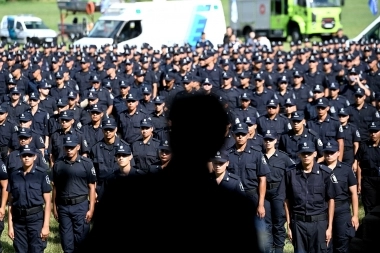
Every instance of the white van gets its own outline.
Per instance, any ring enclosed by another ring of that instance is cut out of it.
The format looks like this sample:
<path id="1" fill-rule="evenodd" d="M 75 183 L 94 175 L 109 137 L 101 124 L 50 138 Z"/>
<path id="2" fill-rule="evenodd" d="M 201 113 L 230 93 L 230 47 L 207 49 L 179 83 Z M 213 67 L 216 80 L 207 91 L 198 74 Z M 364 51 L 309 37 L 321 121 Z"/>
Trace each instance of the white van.
<path id="1" fill-rule="evenodd" d="M 43 22 L 40 18 L 30 15 L 11 15 L 7 16 L 4 16 L 0 24 L 0 40 L 7 42 L 11 42 L 16 41 L 23 44 L 30 42 L 41 44 L 45 42 L 51 42 L 56 41 L 57 37 L 57 33 L 53 30 L 48 28 Z"/>
<path id="2" fill-rule="evenodd" d="M 107 11 L 97 21 L 88 36 L 77 41 L 73 44 L 81 46 L 95 44 L 99 49 L 100 45 L 118 43 L 118 51 L 122 51 L 125 44 L 140 46 L 143 43 L 149 43 L 154 49 L 160 49 L 163 44 L 170 45 L 174 43 L 182 44 L 188 43 L 194 47 L 204 31 L 207 39 L 215 45 L 222 42 L 226 27 L 225 19 L 222 5 L 220 0 L 184 0 L 180 1 L 160 1 L 112 4 Z"/>
<path id="3" fill-rule="evenodd" d="M 363 40 L 361 39 L 368 40 L 372 39 L 376 40 L 380 40 L 380 16 L 379 16 L 369 25 L 361 32 L 357 36 L 347 42 L 347 46 L 349 42 L 350 41 L 355 41 L 357 42 Z"/>

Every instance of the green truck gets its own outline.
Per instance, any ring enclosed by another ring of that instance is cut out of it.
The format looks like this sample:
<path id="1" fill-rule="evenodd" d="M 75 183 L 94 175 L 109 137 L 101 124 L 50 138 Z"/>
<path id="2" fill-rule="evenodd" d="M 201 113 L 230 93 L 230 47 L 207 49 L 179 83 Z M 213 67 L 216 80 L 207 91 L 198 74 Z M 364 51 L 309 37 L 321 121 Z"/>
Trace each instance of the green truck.
<path id="1" fill-rule="evenodd" d="M 344 4 L 344 0 L 230 0 L 230 26 L 237 32 L 238 36 L 247 36 L 251 31 L 255 31 L 257 36 L 265 36 L 273 40 L 285 40 L 290 36 L 293 42 L 306 37 L 319 36 L 325 39 L 329 37 L 342 27 L 341 20 L 342 7 Z"/>

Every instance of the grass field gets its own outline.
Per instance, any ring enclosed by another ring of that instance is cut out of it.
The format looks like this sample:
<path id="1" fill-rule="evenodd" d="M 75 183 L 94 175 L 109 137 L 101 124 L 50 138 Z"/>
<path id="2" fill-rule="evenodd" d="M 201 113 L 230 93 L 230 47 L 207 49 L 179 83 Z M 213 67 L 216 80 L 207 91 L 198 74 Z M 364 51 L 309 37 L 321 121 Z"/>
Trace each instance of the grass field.
<path id="1" fill-rule="evenodd" d="M 43 19 L 46 24 L 51 28 L 57 31 L 60 20 L 60 14 L 55 1 L 24 1 L 20 2 L 12 2 L 1 4 L 0 2 L 0 19 L 5 15 L 20 14 L 32 14 Z M 345 33 L 351 38 L 355 36 L 364 28 L 373 21 L 376 17 L 371 14 L 367 5 L 367 1 L 349 0 L 345 0 L 346 4 L 343 10 L 342 19 Z M 51 232 L 47 248 L 45 252 L 50 253 L 58 253 L 62 252 L 58 234 L 58 224 L 52 217 L 51 222 Z M 7 225 L 0 239 L 5 249 L 4 253 L 13 252 L 12 242 L 7 235 Z M 226 18 L 227 25 L 229 22 L 228 0 L 222 0 Z M 284 251 L 287 253 L 293 252 L 291 244 L 287 243 Z M 74 16 L 71 15 L 67 17 L 66 22 L 71 23 Z M 81 21 L 83 17 L 88 17 L 84 14 L 78 14 L 77 17 Z M 360 217 L 364 217 L 363 209 L 361 208 L 361 213 Z M 95 14 L 95 21 L 99 16 L 99 14 Z"/>

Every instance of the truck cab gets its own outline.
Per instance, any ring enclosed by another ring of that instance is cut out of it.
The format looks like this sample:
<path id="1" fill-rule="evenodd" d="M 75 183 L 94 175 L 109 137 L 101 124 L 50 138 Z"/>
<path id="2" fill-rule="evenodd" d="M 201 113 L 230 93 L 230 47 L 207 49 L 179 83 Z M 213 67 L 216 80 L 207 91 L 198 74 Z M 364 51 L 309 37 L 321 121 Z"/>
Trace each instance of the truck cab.
<path id="1" fill-rule="evenodd" d="M 11 42 L 16 41 L 23 44 L 30 42 L 41 44 L 45 42 L 51 42 L 56 41 L 57 37 L 57 33 L 53 30 L 48 28 L 43 22 L 40 18 L 30 15 L 19 15 L 15 16 L 4 16 L 0 24 L 0 39 L 5 42 Z"/>

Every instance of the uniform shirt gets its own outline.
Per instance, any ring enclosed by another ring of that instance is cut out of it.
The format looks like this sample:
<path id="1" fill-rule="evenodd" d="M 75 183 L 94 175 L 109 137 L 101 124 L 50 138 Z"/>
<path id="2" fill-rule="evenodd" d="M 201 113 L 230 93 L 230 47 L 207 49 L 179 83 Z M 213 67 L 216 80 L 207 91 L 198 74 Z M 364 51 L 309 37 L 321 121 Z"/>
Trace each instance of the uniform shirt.
<path id="1" fill-rule="evenodd" d="M 44 109 L 39 107 L 33 116 L 31 109 L 26 110 L 32 114 L 32 123 L 31 128 L 41 135 L 45 135 L 44 136 L 48 135 L 48 131 L 47 127 L 48 125 L 48 121 L 50 117 L 48 112 Z"/>
<path id="2" fill-rule="evenodd" d="M 165 86 L 164 89 L 160 90 L 159 93 L 160 96 L 164 96 L 165 98 L 165 106 L 170 109 L 172 103 L 177 93 L 183 90 L 183 87 L 178 86 L 173 86 L 171 89 L 167 89 Z"/>
<path id="3" fill-rule="evenodd" d="M 21 97 L 18 102 L 14 107 L 11 102 L 3 102 L 5 103 L 1 104 L 1 107 L 6 108 L 7 108 L 8 116 L 8 117 L 16 122 L 18 122 L 18 119 L 20 115 L 30 108 L 30 106 L 24 102 L 22 102 Z"/>
<path id="4" fill-rule="evenodd" d="M 305 83 L 311 86 L 320 85 L 322 85 L 325 77 L 323 73 L 319 71 L 312 73 L 309 71 L 308 70 L 305 74 L 304 79 L 305 79 Z"/>
<path id="5" fill-rule="evenodd" d="M 81 129 L 84 134 L 86 140 L 90 149 L 98 142 L 102 140 L 104 137 L 103 130 L 102 132 L 102 127 L 100 124 L 98 128 L 94 128 L 93 124 L 91 122 L 90 124 L 83 126 L 82 129 Z"/>
<path id="6" fill-rule="evenodd" d="M 123 98 L 120 94 L 113 99 L 113 115 L 118 115 L 122 112 L 128 109 L 126 105 L 127 101 L 126 100 L 126 96 L 124 97 Z"/>
<path id="7" fill-rule="evenodd" d="M 91 87 L 90 80 L 92 74 L 90 71 L 84 72 L 81 70 L 75 74 L 74 79 L 77 83 L 79 87 L 80 94 L 83 94 L 83 92 Z"/>
<path id="8" fill-rule="evenodd" d="M 266 105 L 269 100 L 274 99 L 274 91 L 266 88 L 263 89 L 265 90 L 261 93 L 259 93 L 256 91 L 253 92 L 251 103 L 257 110 L 259 115 L 264 115 L 266 112 Z"/>
<path id="9" fill-rule="evenodd" d="M 114 171 L 118 169 L 118 166 L 115 157 L 116 152 L 119 146 L 128 146 L 128 143 L 121 139 L 116 137 L 114 143 L 109 145 L 106 144 L 103 139 L 94 145 L 91 149 L 90 153 L 90 157 L 93 161 L 98 180 L 98 181 L 102 181 L 111 175 Z"/>
<path id="10" fill-rule="evenodd" d="M 166 128 L 168 127 L 168 125 L 166 115 L 167 114 L 163 113 L 159 115 L 155 112 L 152 112 L 150 115 L 151 121 L 152 119 L 153 126 L 153 130 L 155 135 L 157 135 L 159 131 L 161 131 Z"/>
<path id="11" fill-rule="evenodd" d="M 83 93 L 82 100 L 83 100 L 89 96 L 87 95 L 91 92 L 96 92 L 98 97 L 98 105 L 103 106 L 101 107 L 107 108 L 112 105 L 113 105 L 113 100 L 112 100 L 110 92 L 106 89 L 101 88 L 97 90 L 96 90 L 91 87 L 91 88 L 84 91 Z"/>
<path id="12" fill-rule="evenodd" d="M 7 169 L 4 163 L 0 160 L 0 181 L 8 180 L 8 174 Z M 4 190 L 8 190 L 6 189 L 2 189 L 1 187 L 0 192 L 0 193 Z M 1 207 L 1 202 L 0 205 Z"/>
<path id="13" fill-rule="evenodd" d="M 248 144 L 246 144 L 252 147 L 256 147 L 257 149 L 262 151 L 262 153 L 265 149 L 264 148 L 264 141 L 263 136 L 257 133 L 257 131 L 256 131 L 254 136 L 250 139 L 248 139 Z"/>
<path id="14" fill-rule="evenodd" d="M 243 186 L 245 191 L 249 191 L 254 189 L 258 187 L 259 183 L 259 177 L 263 177 L 270 173 L 270 170 L 263 155 L 260 150 L 255 147 L 251 147 L 247 145 L 244 151 L 240 152 L 237 151 L 234 145 L 229 151 L 229 161 L 228 172 L 233 173 L 237 175 L 241 178 Z"/>
<path id="15" fill-rule="evenodd" d="M 78 155 L 77 159 L 72 162 L 68 160 L 64 157 L 62 157 L 55 162 L 52 171 L 52 180 L 56 189 L 56 199 L 65 198 L 74 198 L 85 195 L 88 195 L 89 190 L 87 185 L 96 183 L 96 173 L 92 162 L 89 158 L 83 157 Z"/>
<path id="16" fill-rule="evenodd" d="M 313 121 L 308 121 L 307 125 L 309 129 L 311 129 L 318 133 L 319 136 L 322 142 L 322 143 L 326 143 L 331 140 L 335 140 L 342 139 L 344 138 L 343 131 L 343 129 L 340 124 L 339 120 L 336 119 L 329 116 L 327 116 L 323 122 L 319 122 L 318 118 Z"/>
<path id="17" fill-rule="evenodd" d="M 18 131 L 18 128 L 14 122 L 8 118 L 3 122 L 5 123 L 1 124 L 0 125 L 0 147 L 6 147 L 8 146 L 13 134 Z"/>
<path id="18" fill-rule="evenodd" d="M 295 163 L 294 162 L 286 153 L 278 150 L 276 150 L 274 154 L 273 154 L 269 159 L 265 153 L 264 157 L 270 169 L 270 173 L 267 177 L 267 183 L 270 183 L 281 182 L 282 179 L 286 169 Z"/>
<path id="19" fill-rule="evenodd" d="M 357 180 L 351 166 L 343 162 L 338 162 L 336 166 L 333 170 L 333 174 L 334 174 L 337 180 L 341 190 L 341 193 L 335 197 L 335 201 L 345 201 L 349 200 L 351 196 L 351 191 L 350 193 L 349 187 L 356 185 L 357 185 Z M 323 164 L 327 166 L 326 162 Z"/>
<path id="20" fill-rule="evenodd" d="M 367 84 L 371 90 L 377 94 L 380 93 L 380 88 L 378 84 L 380 83 L 380 70 L 375 71 L 377 72 L 373 72 L 371 71 L 367 72 L 366 81 L 367 79 Z"/>
<path id="21" fill-rule="evenodd" d="M 288 154 L 292 160 L 293 159 L 297 164 L 300 160 L 297 154 L 298 150 L 298 146 L 300 143 L 309 142 L 313 142 L 317 150 L 319 156 L 322 156 L 322 152 L 323 144 L 320 138 L 319 137 L 318 133 L 311 129 L 304 128 L 304 131 L 299 135 L 295 135 L 294 131 L 292 130 L 289 131 L 281 136 L 280 139 L 278 149 Z"/>
<path id="22" fill-rule="evenodd" d="M 355 158 L 358 162 L 361 169 L 362 169 L 362 173 L 376 173 L 373 175 L 378 176 L 380 176 L 380 146 L 373 146 L 373 142 L 370 140 L 363 142 L 360 143 L 359 148 L 355 156 Z"/>
<path id="23" fill-rule="evenodd" d="M 283 95 L 280 91 L 276 91 L 275 94 L 275 99 L 277 99 L 279 103 L 281 109 L 283 109 L 285 106 L 285 102 L 290 98 L 295 100 L 296 98 L 294 92 L 291 90 L 286 90 L 284 94 Z"/>
<path id="24" fill-rule="evenodd" d="M 50 139 L 50 145 L 49 143 L 48 153 L 53 155 L 54 160 L 56 160 L 64 155 L 63 138 L 67 135 L 77 135 L 78 139 L 79 139 L 80 151 L 81 154 L 87 153 L 89 152 L 89 148 L 87 142 L 84 137 L 83 132 L 77 129 L 72 126 L 70 130 L 65 133 L 60 129 L 53 133 Z"/>
<path id="25" fill-rule="evenodd" d="M 228 107 L 231 109 L 235 109 L 238 105 L 239 104 L 239 100 L 240 94 L 236 88 L 232 87 L 228 89 L 223 89 L 223 88 L 216 91 L 217 96 L 221 97 L 222 98 L 228 103 Z"/>
<path id="26" fill-rule="evenodd" d="M 289 89 L 295 94 L 295 101 L 297 101 L 297 110 L 300 111 L 304 111 L 306 106 L 308 102 L 309 94 L 310 90 L 309 86 L 302 84 L 300 88 L 297 88 L 297 89 L 293 87 Z"/>
<path id="27" fill-rule="evenodd" d="M 150 114 L 154 112 L 155 110 L 155 105 L 152 100 L 148 101 L 146 101 L 143 99 L 141 99 L 138 106 L 142 108 L 146 113 L 146 114 Z"/>
<path id="28" fill-rule="evenodd" d="M 11 152 L 7 158 L 6 165 L 7 163 L 8 173 L 11 173 L 16 170 L 22 167 L 22 164 L 19 147 L 18 149 Z M 34 165 L 37 166 L 45 171 L 46 171 L 49 169 L 42 153 L 38 150 L 36 150 L 36 160 L 34 161 Z"/>
<path id="29" fill-rule="evenodd" d="M 132 115 L 129 114 L 128 110 L 126 110 L 119 115 L 118 124 L 118 128 L 121 134 L 123 141 L 124 139 L 127 143 L 131 144 L 139 138 L 141 134 L 140 127 L 140 123 L 145 117 L 146 119 L 146 114 L 141 110 L 136 110 L 136 112 Z"/>
<path id="30" fill-rule="evenodd" d="M 32 131 L 32 139 L 30 145 L 29 143 L 30 147 L 32 147 L 38 149 L 44 149 L 45 147 L 44 139 L 42 138 L 40 134 L 39 134 L 33 130 Z M 18 130 L 17 132 L 13 132 L 11 138 L 9 142 L 9 146 L 8 147 L 13 150 L 15 150 L 19 148 L 20 146 L 20 144 L 18 136 Z"/>
<path id="31" fill-rule="evenodd" d="M 362 108 L 359 111 L 356 106 L 357 105 L 352 105 L 347 108 L 347 110 L 350 115 L 349 121 L 355 125 L 358 129 L 361 137 L 363 141 L 369 139 L 369 133 L 368 126 L 371 122 L 378 121 L 380 120 L 380 115 L 376 113 L 376 108 L 371 105 L 367 104 L 364 104 Z"/>
<path id="32" fill-rule="evenodd" d="M 348 164 L 352 165 L 354 161 L 354 149 L 353 145 L 355 141 L 356 142 L 360 143 L 361 141 L 361 137 L 359 131 L 358 131 L 356 126 L 350 123 L 349 123 L 344 126 L 342 126 L 343 128 L 344 142 L 344 152 L 343 159 L 342 161 Z"/>
<path id="33" fill-rule="evenodd" d="M 47 99 L 41 100 L 40 99 L 39 107 L 43 108 L 48 112 L 50 116 L 54 114 L 54 111 L 57 111 L 57 108 L 56 99 L 50 96 L 49 96 L 45 98 Z"/>
<path id="34" fill-rule="evenodd" d="M 341 108 L 345 108 L 349 106 L 350 106 L 350 102 L 343 96 L 342 95 L 338 95 L 338 96 L 336 99 L 328 98 L 329 100 L 330 109 L 329 112 L 332 117 L 338 118 L 338 113 Z"/>
<path id="35" fill-rule="evenodd" d="M 206 67 L 199 70 L 199 75 L 204 81 L 207 77 L 211 83 L 214 86 L 212 87 L 217 87 L 219 88 L 222 82 L 223 71 L 219 66 L 215 65 L 212 70 L 207 69 Z"/>
<path id="36" fill-rule="evenodd" d="M 236 175 L 232 173 L 230 173 L 226 171 L 222 179 L 219 184 L 217 184 L 215 174 L 213 172 L 211 175 L 211 179 L 214 183 L 218 185 L 218 188 L 221 190 L 231 194 L 235 193 L 244 195 L 244 188 L 240 179 L 239 176 Z"/>
<path id="37" fill-rule="evenodd" d="M 274 119 L 270 119 L 267 115 L 263 115 L 257 119 L 257 131 L 262 135 L 264 135 L 267 130 L 272 130 L 277 132 L 278 136 L 279 136 L 288 131 L 292 129 L 288 119 L 279 113 Z"/>
<path id="38" fill-rule="evenodd" d="M 298 163 L 293 165 L 287 169 L 278 189 L 278 194 L 281 199 L 288 199 L 289 203 L 289 209 L 293 214 L 304 215 L 317 215 L 326 213 L 328 206 L 328 201 L 334 198 L 340 194 L 337 180 L 333 173 L 327 166 L 314 163 L 311 173 L 304 173 L 302 164 Z"/>
<path id="39" fill-rule="evenodd" d="M 134 160 L 136 164 L 136 167 L 144 171 L 148 171 L 151 164 L 152 164 L 159 161 L 158 152 L 158 148 L 160 144 L 160 141 L 152 137 L 148 140 L 147 144 L 143 142 L 142 138 L 132 144 L 131 147 Z"/>
<path id="40" fill-rule="evenodd" d="M 253 118 L 257 118 L 260 116 L 257 111 L 256 108 L 252 107 L 253 106 L 249 106 L 245 109 L 241 108 L 242 107 L 235 108 L 232 112 L 232 118 L 235 119 L 237 118 L 241 121 L 239 122 L 243 122 L 244 119 L 248 117 L 251 119 Z"/>
<path id="41" fill-rule="evenodd" d="M 8 184 L 7 191 L 11 193 L 13 198 L 12 205 L 13 207 L 26 209 L 43 205 L 44 201 L 43 194 L 51 192 L 51 187 L 49 178 L 46 171 L 38 166 L 34 166 L 30 172 L 25 174 L 22 167 L 21 167 L 14 171 L 10 174 Z"/>
<path id="42" fill-rule="evenodd" d="M 67 97 L 73 90 L 73 89 L 65 85 L 61 88 L 56 87 L 52 87 L 50 91 L 50 95 L 56 100 L 59 100 L 61 98 L 67 98 Z"/>

